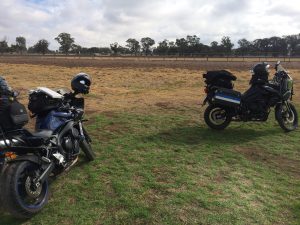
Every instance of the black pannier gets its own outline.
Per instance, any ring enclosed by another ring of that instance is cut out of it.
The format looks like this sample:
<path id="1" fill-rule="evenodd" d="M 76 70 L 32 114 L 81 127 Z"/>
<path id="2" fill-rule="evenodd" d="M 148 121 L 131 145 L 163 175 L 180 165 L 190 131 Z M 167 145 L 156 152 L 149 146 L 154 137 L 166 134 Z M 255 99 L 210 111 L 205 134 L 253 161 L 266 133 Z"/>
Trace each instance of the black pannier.
<path id="1" fill-rule="evenodd" d="M 30 94 L 29 93 L 29 98 L 28 109 L 34 114 L 39 114 L 45 112 L 47 112 L 58 107 L 60 102 L 60 99 L 56 99 L 42 92 L 37 92 L 35 91 Z"/>
<path id="2" fill-rule="evenodd" d="M 242 96 L 241 93 L 233 90 L 222 88 L 220 88 L 216 90 L 215 94 L 213 99 L 214 103 L 223 105 L 232 106 L 236 106 L 240 105 Z"/>
<path id="3" fill-rule="evenodd" d="M 5 131 L 11 130 L 18 129 L 22 128 L 29 120 L 27 112 L 25 106 L 20 103 L 16 100 L 10 100 L 10 97 L 6 97 L 2 96 L 1 98 L 0 107 L 0 124 L 1 128 Z"/>
<path id="4" fill-rule="evenodd" d="M 203 78 L 205 78 L 205 82 L 207 85 L 211 85 L 224 88 L 233 89 L 233 85 L 232 81 L 234 81 L 238 78 L 228 71 L 224 70 L 218 70 L 216 71 L 207 71 L 207 73 L 205 74 L 203 74 Z"/>

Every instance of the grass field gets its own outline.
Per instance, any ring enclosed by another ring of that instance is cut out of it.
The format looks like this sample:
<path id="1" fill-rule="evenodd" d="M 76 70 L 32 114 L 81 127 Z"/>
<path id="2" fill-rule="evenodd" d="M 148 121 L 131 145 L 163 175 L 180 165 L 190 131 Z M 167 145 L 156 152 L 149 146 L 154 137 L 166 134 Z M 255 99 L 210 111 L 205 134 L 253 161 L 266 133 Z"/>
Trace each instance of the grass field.
<path id="1" fill-rule="evenodd" d="M 61 66 L 54 63 L 35 65 L 29 63 L 23 64 L 0 63 L 0 71 L 14 88 L 20 90 L 23 104 L 27 102 L 27 90 L 39 86 L 46 86 L 52 88 L 68 86 L 72 76 L 81 71 L 89 73 L 93 76 L 93 86 L 91 92 L 86 98 L 88 121 L 86 126 L 94 141 L 93 146 L 98 158 L 92 163 L 87 163 L 82 155 L 79 162 L 72 170 L 55 180 L 52 185 L 50 201 L 44 210 L 32 219 L 24 221 L 15 219 L 8 214 L 0 213 L 0 225 L 22 224 L 31 225 L 80 224 L 300 224 L 300 130 L 286 134 L 282 131 L 274 119 L 273 112 L 267 123 L 232 123 L 226 130 L 219 132 L 208 129 L 203 121 L 203 108 L 201 104 L 203 97 L 203 85 L 202 74 L 208 65 L 200 63 L 198 71 L 192 64 L 190 68 L 185 64 L 172 67 L 162 62 L 160 66 L 144 66 L 144 62 L 136 67 L 121 64 L 112 66 L 110 61 L 106 66 L 85 64 Z M 247 88 L 250 77 L 248 70 L 235 64 L 228 67 L 238 78 L 236 89 L 243 91 Z M 295 80 L 295 103 L 300 111 L 300 70 L 293 65 L 291 73 Z"/>

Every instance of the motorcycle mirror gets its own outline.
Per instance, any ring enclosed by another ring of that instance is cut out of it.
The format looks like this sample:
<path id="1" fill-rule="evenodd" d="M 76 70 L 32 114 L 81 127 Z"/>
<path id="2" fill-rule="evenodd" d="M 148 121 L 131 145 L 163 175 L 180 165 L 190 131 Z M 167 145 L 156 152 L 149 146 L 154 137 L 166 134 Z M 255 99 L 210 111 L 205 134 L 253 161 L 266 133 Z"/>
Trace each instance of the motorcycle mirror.
<path id="1" fill-rule="evenodd" d="M 279 66 L 281 62 L 280 61 L 277 61 L 276 65 L 275 63 L 275 69 L 277 72 L 278 66 Z"/>

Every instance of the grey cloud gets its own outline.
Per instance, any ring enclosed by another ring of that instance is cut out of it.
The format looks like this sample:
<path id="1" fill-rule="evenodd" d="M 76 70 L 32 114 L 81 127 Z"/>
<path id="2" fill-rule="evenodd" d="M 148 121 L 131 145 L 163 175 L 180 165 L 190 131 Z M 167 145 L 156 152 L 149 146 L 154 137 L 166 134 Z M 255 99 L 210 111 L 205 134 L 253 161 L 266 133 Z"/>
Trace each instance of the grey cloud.
<path id="1" fill-rule="evenodd" d="M 294 33 L 299 33 L 300 22 L 298 9 L 295 5 L 299 5 L 298 0 L 287 0 L 281 4 L 267 0 L 204 0 L 138 0 L 66 0 L 62 1 L 50 0 L 37 1 L 31 0 L 0 0 L 0 39 L 7 34 L 12 43 L 17 35 L 23 35 L 27 38 L 29 46 L 33 44 L 40 38 L 47 38 L 51 43 L 51 48 L 57 48 L 58 44 L 53 39 L 61 32 L 69 32 L 75 39 L 76 43 L 85 46 L 104 46 L 116 41 L 123 45 L 129 37 L 140 39 L 145 36 L 150 36 L 158 42 L 166 38 L 171 40 L 191 34 L 197 34 L 203 42 L 208 44 L 214 40 L 219 41 L 223 35 L 229 35 L 236 41 L 241 38 L 249 39 Z M 280 30 L 275 26 L 285 26 Z"/>

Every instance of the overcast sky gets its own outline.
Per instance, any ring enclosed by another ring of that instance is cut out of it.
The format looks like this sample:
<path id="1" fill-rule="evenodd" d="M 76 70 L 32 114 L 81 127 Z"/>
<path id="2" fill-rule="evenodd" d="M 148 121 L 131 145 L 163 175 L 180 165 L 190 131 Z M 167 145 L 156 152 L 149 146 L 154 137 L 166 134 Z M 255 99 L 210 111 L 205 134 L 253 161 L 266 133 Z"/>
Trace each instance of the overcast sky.
<path id="1" fill-rule="evenodd" d="M 64 32 L 70 33 L 75 39 L 76 44 L 87 47 L 98 46 L 106 46 L 115 41 L 124 46 L 127 38 L 135 38 L 139 40 L 143 37 L 149 36 L 158 42 L 164 39 L 172 40 L 194 34 L 200 37 L 202 43 L 209 44 L 214 40 L 219 41 L 223 35 L 230 36 L 234 42 L 242 38 L 252 39 L 300 33 L 300 0 L 294 0 L 75 0 L 0 0 L 0 40 L 6 37 L 9 43 L 13 43 L 16 36 L 24 36 L 27 40 L 27 46 L 31 46 L 40 39 L 47 39 L 50 43 L 50 49 L 57 49 L 58 45 L 54 39 L 59 33 Z"/>

